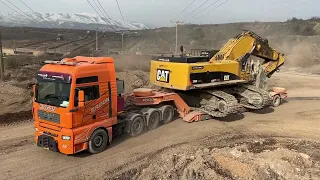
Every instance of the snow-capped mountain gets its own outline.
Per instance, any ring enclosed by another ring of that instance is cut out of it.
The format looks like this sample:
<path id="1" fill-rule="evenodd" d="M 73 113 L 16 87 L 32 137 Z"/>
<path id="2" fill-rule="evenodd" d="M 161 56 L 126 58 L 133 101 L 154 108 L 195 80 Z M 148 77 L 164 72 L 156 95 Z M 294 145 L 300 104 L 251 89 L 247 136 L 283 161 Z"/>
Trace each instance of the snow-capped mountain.
<path id="1" fill-rule="evenodd" d="M 121 30 L 135 30 L 148 29 L 148 27 L 141 23 L 133 22 L 124 22 L 120 20 L 111 19 L 107 18 L 102 19 L 102 18 L 96 15 L 85 13 L 70 14 L 58 13 L 29 13 L 23 16 L 17 13 L 12 13 L 5 16 L 0 16 L 0 25 L 11 26 L 16 26 L 43 27 L 50 28 L 54 27 L 55 28 L 80 29 L 94 30 L 98 28 L 102 30 L 108 31 Z"/>

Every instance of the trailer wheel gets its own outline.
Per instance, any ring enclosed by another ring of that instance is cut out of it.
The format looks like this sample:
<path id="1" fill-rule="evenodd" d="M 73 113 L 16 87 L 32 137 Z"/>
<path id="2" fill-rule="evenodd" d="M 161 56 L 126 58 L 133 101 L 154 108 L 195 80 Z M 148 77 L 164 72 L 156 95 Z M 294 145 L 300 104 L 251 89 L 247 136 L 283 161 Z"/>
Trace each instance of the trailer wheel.
<path id="1" fill-rule="evenodd" d="M 281 99 L 280 94 L 279 96 L 278 94 L 274 96 L 273 99 L 272 105 L 275 107 L 278 107 L 281 103 Z"/>
<path id="2" fill-rule="evenodd" d="M 89 140 L 88 147 L 88 151 L 93 154 L 99 153 L 103 151 L 106 147 L 108 142 L 108 136 L 107 132 L 103 129 L 96 129 L 92 134 Z"/>
<path id="3" fill-rule="evenodd" d="M 162 115 L 162 119 L 164 124 L 168 124 L 169 123 L 173 120 L 174 114 L 174 108 L 170 105 L 164 105 L 166 106 L 162 106 L 162 107 L 158 109 L 161 111 Z"/>
<path id="4" fill-rule="evenodd" d="M 143 131 L 145 127 L 145 125 L 143 117 L 139 116 L 135 116 L 133 120 L 132 121 L 130 129 L 130 135 L 133 137 L 137 136 L 141 134 L 142 134 Z"/>
<path id="5" fill-rule="evenodd" d="M 159 125 L 161 119 L 161 115 L 159 111 L 155 109 L 152 108 L 148 110 L 147 121 L 149 131 L 150 130 L 156 129 Z"/>

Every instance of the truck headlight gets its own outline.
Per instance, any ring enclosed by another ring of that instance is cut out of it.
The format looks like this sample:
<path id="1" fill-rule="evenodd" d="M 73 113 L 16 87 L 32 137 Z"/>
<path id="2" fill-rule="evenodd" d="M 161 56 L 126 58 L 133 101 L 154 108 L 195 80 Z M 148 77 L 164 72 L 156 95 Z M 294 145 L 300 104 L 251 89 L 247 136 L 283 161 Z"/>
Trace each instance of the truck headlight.
<path id="1" fill-rule="evenodd" d="M 62 138 L 64 140 L 70 140 L 72 138 L 69 136 L 63 135 Z"/>

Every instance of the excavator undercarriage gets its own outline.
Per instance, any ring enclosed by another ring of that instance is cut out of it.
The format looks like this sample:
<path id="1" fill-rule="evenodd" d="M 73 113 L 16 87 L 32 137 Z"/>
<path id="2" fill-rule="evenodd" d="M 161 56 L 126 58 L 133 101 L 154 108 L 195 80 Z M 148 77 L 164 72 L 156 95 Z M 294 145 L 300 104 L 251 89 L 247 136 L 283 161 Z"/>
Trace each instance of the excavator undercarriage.
<path id="1" fill-rule="evenodd" d="M 193 110 L 201 111 L 214 117 L 220 118 L 228 116 L 229 114 L 233 114 L 241 112 L 247 109 L 255 110 L 264 108 L 271 105 L 272 99 L 269 92 L 265 90 L 260 89 L 252 85 L 239 85 L 227 87 L 187 91 L 182 92 L 180 91 L 173 91 L 180 95 Z"/>

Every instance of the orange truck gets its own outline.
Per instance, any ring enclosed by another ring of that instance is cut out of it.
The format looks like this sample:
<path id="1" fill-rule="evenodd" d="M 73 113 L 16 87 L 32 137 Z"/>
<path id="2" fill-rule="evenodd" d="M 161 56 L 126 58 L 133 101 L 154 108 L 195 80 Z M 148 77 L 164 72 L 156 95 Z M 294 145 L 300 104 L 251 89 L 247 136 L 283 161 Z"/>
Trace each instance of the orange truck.
<path id="1" fill-rule="evenodd" d="M 34 117 L 35 139 L 37 146 L 53 151 L 65 154 L 74 154 L 86 150 L 93 154 L 103 151 L 115 136 L 125 133 L 135 136 L 142 134 L 146 130 L 152 130 L 158 127 L 162 123 L 167 123 L 172 122 L 175 112 L 187 122 L 199 121 L 209 117 L 200 112 L 191 111 L 191 109 L 178 94 L 174 93 L 158 91 L 150 89 L 137 89 L 128 94 L 124 95 L 124 81 L 117 79 L 113 59 L 109 57 L 88 57 L 78 56 L 73 58 L 67 58 L 60 61 L 45 61 L 45 65 L 41 68 L 37 75 L 37 81 L 33 87 L 34 93 L 32 112 Z"/>

